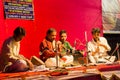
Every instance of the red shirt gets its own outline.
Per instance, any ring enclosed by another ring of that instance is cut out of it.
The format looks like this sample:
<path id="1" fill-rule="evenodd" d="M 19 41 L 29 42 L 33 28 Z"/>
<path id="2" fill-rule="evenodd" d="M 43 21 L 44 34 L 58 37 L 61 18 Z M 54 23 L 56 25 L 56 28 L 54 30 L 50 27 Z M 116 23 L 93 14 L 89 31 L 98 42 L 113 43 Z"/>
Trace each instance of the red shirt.
<path id="1" fill-rule="evenodd" d="M 40 50 L 42 54 L 41 54 L 40 58 L 45 62 L 48 58 L 53 57 L 55 57 L 54 47 L 53 46 L 53 42 L 50 41 L 46 39 L 45 39 L 41 42 L 40 46 Z M 55 41 L 55 43 L 56 43 L 56 42 Z"/>

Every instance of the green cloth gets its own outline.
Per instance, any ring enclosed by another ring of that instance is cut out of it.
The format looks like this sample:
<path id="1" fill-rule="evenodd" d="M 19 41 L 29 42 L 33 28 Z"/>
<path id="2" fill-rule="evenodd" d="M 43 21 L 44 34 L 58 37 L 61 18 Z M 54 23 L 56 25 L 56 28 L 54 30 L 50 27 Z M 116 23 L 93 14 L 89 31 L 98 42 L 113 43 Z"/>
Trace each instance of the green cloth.
<path id="1" fill-rule="evenodd" d="M 64 47 L 63 49 L 62 47 L 62 52 L 60 53 L 66 53 L 68 49 L 71 50 L 72 50 L 72 47 L 68 41 L 67 41 L 63 43 Z"/>

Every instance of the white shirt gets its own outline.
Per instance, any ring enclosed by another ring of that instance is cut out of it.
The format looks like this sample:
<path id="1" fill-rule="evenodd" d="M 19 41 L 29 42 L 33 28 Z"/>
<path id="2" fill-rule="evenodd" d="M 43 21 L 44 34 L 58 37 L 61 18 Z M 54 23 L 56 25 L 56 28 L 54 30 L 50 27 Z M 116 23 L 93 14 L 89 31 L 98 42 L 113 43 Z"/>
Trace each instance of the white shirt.
<path id="1" fill-rule="evenodd" d="M 99 47 L 99 51 L 98 55 L 100 53 L 105 54 L 106 52 L 111 50 L 111 48 L 108 43 L 106 39 L 103 37 L 99 37 L 100 43 L 101 44 L 105 45 L 107 48 L 107 50 L 102 46 L 97 46 L 97 43 L 93 40 L 89 42 L 88 43 L 88 51 L 90 51 L 90 53 L 95 52 L 97 48 L 98 47 Z M 97 54 L 96 53 L 96 55 L 97 55 Z"/>

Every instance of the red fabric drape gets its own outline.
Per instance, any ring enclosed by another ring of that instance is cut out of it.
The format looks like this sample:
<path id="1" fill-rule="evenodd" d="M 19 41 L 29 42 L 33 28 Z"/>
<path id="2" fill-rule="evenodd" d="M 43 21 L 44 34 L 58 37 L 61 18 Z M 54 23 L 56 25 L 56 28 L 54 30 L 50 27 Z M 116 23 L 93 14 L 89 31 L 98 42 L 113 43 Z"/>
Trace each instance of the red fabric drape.
<path id="1" fill-rule="evenodd" d="M 33 0 L 35 19 L 33 20 L 26 20 L 8 19 L 4 19 L 3 2 L 3 0 L 0 0 L 0 47 L 1 47 L 3 42 L 7 37 L 11 36 L 14 29 L 18 26 L 23 26 L 26 30 L 27 34 L 25 38 L 22 40 L 21 44 L 21 48 L 20 53 L 24 55 L 29 58 L 33 55 L 39 56 L 38 55 L 39 49 L 39 45 L 43 38 L 45 37 L 46 31 L 48 28 L 53 27 L 59 32 L 61 29 L 65 29 L 68 33 L 68 38 L 67 40 L 73 45 L 74 40 L 77 38 L 83 43 L 85 44 L 85 30 L 87 33 L 87 37 L 89 41 L 91 38 L 91 34 L 90 32 L 92 27 L 96 27 L 97 26 L 101 28 L 102 31 L 102 19 L 101 0 Z M 57 35 L 57 39 L 59 39 L 59 35 Z"/>

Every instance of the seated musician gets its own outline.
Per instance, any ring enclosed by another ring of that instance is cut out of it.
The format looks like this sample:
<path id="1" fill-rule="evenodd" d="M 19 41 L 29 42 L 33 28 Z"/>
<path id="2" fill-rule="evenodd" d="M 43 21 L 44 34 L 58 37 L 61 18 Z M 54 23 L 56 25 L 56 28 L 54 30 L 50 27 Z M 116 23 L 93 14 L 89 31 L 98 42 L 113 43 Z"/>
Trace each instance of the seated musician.
<path id="1" fill-rule="evenodd" d="M 65 60 L 64 61 L 64 65 L 66 65 L 73 64 L 73 60 L 74 60 L 73 56 L 71 54 L 73 49 L 69 42 L 67 40 L 66 42 L 67 36 L 67 32 L 65 30 L 61 30 L 59 34 L 60 38 L 61 39 L 57 42 L 60 52 L 61 59 Z"/>
<path id="2" fill-rule="evenodd" d="M 47 31 L 45 39 L 40 43 L 40 51 L 41 53 L 40 58 L 44 63 L 45 61 L 45 64 L 47 67 L 56 66 L 56 57 L 55 59 L 56 53 L 56 42 L 55 38 L 56 40 L 56 35 L 57 33 L 55 29 L 53 28 L 49 28 L 51 29 L 47 29 L 49 30 Z"/>
<path id="3" fill-rule="evenodd" d="M 95 63 L 104 62 L 102 63 L 110 62 L 114 62 L 115 60 L 115 56 L 110 56 L 106 53 L 111 50 L 111 48 L 108 43 L 106 39 L 107 38 L 101 37 L 100 36 L 100 29 L 98 28 L 93 28 L 91 32 L 92 34 L 93 39 L 92 40 L 88 42 L 88 49 L 89 53 L 88 54 L 90 62 Z"/>
<path id="4" fill-rule="evenodd" d="M 26 71 L 30 69 L 33 69 L 34 67 L 34 66 L 31 61 L 26 58 L 22 55 L 19 54 L 20 46 L 20 42 L 23 38 L 25 36 L 25 32 L 24 28 L 20 27 L 17 27 L 14 31 L 13 36 L 5 40 L 2 47 L 0 55 L 0 70 L 4 72 L 17 72 Z"/>

